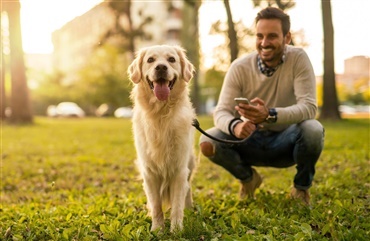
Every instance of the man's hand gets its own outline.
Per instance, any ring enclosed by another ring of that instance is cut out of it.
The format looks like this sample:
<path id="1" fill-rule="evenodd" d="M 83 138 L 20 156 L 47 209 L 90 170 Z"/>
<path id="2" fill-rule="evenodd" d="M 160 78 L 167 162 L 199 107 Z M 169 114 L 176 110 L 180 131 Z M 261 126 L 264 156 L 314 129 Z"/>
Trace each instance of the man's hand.
<path id="1" fill-rule="evenodd" d="M 245 139 L 246 138 L 255 130 L 256 130 L 256 125 L 252 123 L 249 121 L 245 121 L 243 122 L 239 122 L 239 123 L 235 125 L 234 130 L 234 134 L 237 138 L 241 139 Z"/>
<path id="2" fill-rule="evenodd" d="M 263 122 L 264 122 L 268 115 L 268 109 L 265 105 L 264 101 L 258 98 L 255 98 L 250 101 L 253 105 L 244 104 L 240 104 L 235 107 L 239 114 L 247 119 L 253 124 L 259 124 Z"/>

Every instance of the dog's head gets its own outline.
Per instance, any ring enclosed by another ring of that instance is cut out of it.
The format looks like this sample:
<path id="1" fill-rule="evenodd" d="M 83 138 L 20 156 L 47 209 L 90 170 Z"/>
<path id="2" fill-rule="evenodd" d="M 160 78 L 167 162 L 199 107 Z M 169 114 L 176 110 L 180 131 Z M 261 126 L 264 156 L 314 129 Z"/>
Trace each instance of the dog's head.
<path id="1" fill-rule="evenodd" d="M 168 99 L 171 91 L 180 81 L 189 82 L 193 76 L 194 68 L 187 58 L 183 48 L 177 46 L 161 45 L 157 45 L 151 47 L 145 48 L 139 51 L 136 57 L 128 69 L 128 74 L 133 83 L 137 84 L 141 81 L 145 82 L 152 91 L 159 101 L 164 101 Z"/>

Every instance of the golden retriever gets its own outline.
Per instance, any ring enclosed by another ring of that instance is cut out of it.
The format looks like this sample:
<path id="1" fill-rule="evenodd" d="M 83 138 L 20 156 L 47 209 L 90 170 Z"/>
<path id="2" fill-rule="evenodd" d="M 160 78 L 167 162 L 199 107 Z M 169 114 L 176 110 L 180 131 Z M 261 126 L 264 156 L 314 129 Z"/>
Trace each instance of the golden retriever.
<path id="1" fill-rule="evenodd" d="M 184 49 L 178 46 L 160 45 L 154 45 L 140 50 L 128 69 L 129 76 L 134 85 L 131 94 L 131 98 L 134 104 L 132 121 L 137 157 L 137 165 L 143 179 L 143 184 L 152 221 L 151 231 L 164 228 L 164 207 L 171 207 L 171 231 L 181 230 L 183 226 L 184 207 L 192 207 L 191 180 L 191 175 L 195 167 L 195 159 L 193 150 L 194 132 L 192 121 L 195 117 L 195 113 L 189 98 L 188 83 L 193 76 L 194 68 L 187 58 Z"/>

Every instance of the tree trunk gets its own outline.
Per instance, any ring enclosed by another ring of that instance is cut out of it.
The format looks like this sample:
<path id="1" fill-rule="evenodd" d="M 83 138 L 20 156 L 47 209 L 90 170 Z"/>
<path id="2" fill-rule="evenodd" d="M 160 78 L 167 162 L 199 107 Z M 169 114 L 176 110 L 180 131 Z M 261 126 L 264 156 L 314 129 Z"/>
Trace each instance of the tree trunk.
<path id="1" fill-rule="evenodd" d="M 20 16 L 20 5 L 19 1 L 13 1 L 7 3 L 7 7 L 9 20 L 9 35 L 10 49 L 11 81 L 11 105 L 10 105 L 12 112 L 10 120 L 13 123 L 28 123 L 32 122 L 32 117 L 30 104 L 29 99 L 29 95 L 25 70 L 21 35 Z"/>
<path id="2" fill-rule="evenodd" d="M 129 0 L 124 4 L 128 4 L 126 6 L 127 10 L 126 15 L 127 13 L 127 17 L 129 24 L 129 32 L 132 33 L 134 32 L 133 19 L 132 21 L 131 10 L 131 0 Z M 135 50 L 136 52 L 135 43 L 135 37 L 137 37 L 133 34 L 130 34 L 128 46 L 129 46 L 129 50 L 131 54 L 131 61 L 133 61 L 135 57 Z"/>
<path id="3" fill-rule="evenodd" d="M 1 64 L 0 69 L 1 67 L 0 84 L 0 119 L 5 119 L 6 98 L 5 87 L 5 62 L 3 48 L 3 38 L 2 31 L 1 29 L 0 42 Z M 0 18 L 0 27 L 1 25 L 1 16 Z M 1 5 L 3 3 L 1 2 L 0 2 Z M 1 12 L 3 9 L 0 10 Z"/>
<path id="4" fill-rule="evenodd" d="M 229 46 L 230 52 L 230 63 L 232 63 L 238 56 L 239 49 L 238 47 L 237 34 L 235 28 L 229 3 L 229 0 L 224 0 L 224 3 L 227 15 L 228 29 Z"/>
<path id="5" fill-rule="evenodd" d="M 3 51 L 1 47 L 1 68 L 0 85 L 0 89 L 1 87 L 0 94 L 0 119 L 5 119 L 6 98 L 5 87 L 5 62 Z"/>
<path id="6" fill-rule="evenodd" d="M 194 66 L 196 70 L 199 70 L 200 66 L 199 59 L 200 58 L 199 53 L 200 46 L 199 41 L 199 9 L 201 5 L 201 1 L 197 0 L 186 0 L 184 5 L 183 12 L 183 26 L 181 35 L 181 39 L 182 45 L 187 51 L 187 56 Z M 192 81 L 192 86 L 193 88 L 191 94 L 192 102 L 197 113 L 201 112 L 200 111 L 199 83 L 199 76 L 197 71 L 196 71 Z"/>
<path id="7" fill-rule="evenodd" d="M 340 114 L 338 108 L 338 101 L 335 82 L 334 57 L 334 31 L 332 22 L 331 5 L 330 0 L 321 0 L 322 6 L 323 31 L 324 35 L 324 63 L 323 86 L 323 104 L 320 119 L 341 120 Z"/>

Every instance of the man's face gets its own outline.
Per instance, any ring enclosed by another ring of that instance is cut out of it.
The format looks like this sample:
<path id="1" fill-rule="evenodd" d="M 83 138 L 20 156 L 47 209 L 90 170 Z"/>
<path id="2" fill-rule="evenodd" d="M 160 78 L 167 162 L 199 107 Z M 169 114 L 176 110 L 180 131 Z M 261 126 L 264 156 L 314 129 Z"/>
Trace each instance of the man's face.
<path id="1" fill-rule="evenodd" d="M 256 48 L 263 62 L 269 67 L 273 67 L 279 64 L 281 58 L 284 53 L 285 44 L 288 44 L 291 39 L 290 31 L 285 37 L 283 33 L 280 19 L 262 19 L 257 22 L 256 27 Z"/>

